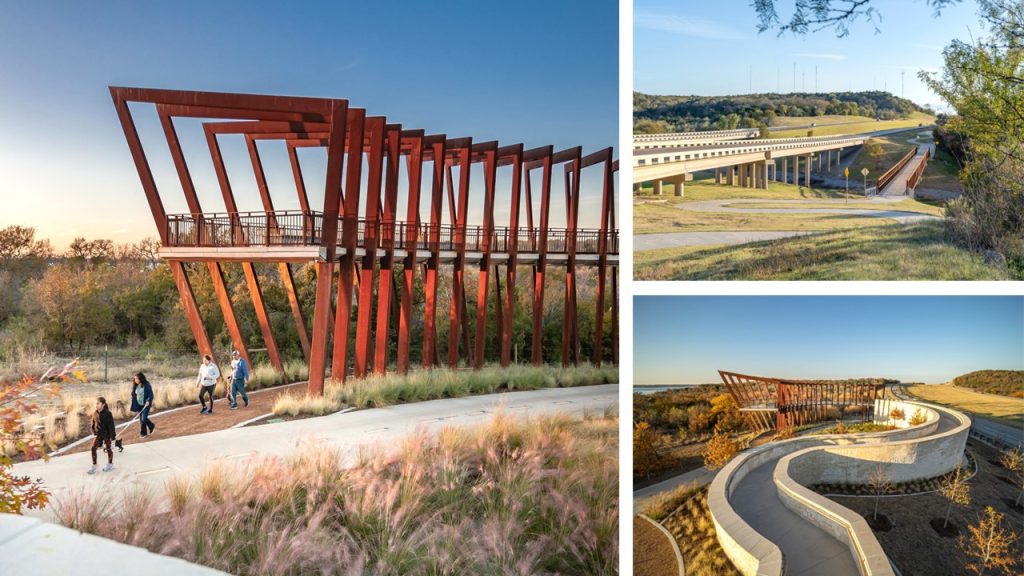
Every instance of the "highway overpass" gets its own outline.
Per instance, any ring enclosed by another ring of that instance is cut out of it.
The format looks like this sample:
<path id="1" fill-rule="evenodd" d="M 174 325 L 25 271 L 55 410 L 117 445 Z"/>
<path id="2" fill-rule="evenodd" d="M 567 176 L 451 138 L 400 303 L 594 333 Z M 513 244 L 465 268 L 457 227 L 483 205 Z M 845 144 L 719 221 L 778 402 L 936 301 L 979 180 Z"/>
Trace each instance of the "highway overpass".
<path id="1" fill-rule="evenodd" d="M 673 184 L 676 196 L 682 196 L 686 179 L 691 181 L 693 172 L 715 169 L 715 183 L 745 187 L 766 189 L 769 181 L 787 182 L 792 169 L 792 183 L 799 183 L 800 171 L 804 174 L 803 183 L 809 186 L 812 172 L 819 174 L 830 174 L 838 171 L 843 149 L 862 145 L 871 135 L 854 135 L 769 139 L 715 140 L 683 142 L 664 138 L 656 147 L 636 149 L 638 135 L 634 140 L 633 181 L 635 191 L 643 182 L 653 182 L 655 194 L 661 195 L 664 184 Z M 654 135 L 642 135 L 645 142 L 654 143 L 648 137 Z"/>

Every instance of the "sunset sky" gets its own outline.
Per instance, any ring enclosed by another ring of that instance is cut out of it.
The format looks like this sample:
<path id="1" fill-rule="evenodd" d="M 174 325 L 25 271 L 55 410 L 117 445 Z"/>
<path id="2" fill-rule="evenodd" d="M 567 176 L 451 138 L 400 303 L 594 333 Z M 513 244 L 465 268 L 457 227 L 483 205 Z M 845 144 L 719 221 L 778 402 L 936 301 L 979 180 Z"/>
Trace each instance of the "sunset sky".
<path id="1" fill-rule="evenodd" d="M 465 0 L 456 2 L 374 3 L 187 2 L 21 3 L 6 6 L 0 27 L 0 226 L 31 225 L 61 248 L 76 236 L 131 241 L 157 233 L 107 91 L 109 85 L 349 98 L 351 104 L 427 132 L 533 146 L 552 144 L 557 150 L 582 144 L 586 153 L 617 144 L 617 3 L 609 1 L 482 3 Z M 176 186 L 166 197 L 181 196 L 163 141 L 146 137 L 157 134 L 155 120 L 138 120 L 160 186 Z M 204 206 L 222 210 L 208 156 L 189 155 Z M 235 150 L 225 144 L 226 159 L 243 206 L 256 189 L 251 172 L 242 175 L 241 143 Z M 283 160 L 268 149 L 268 171 Z M 187 156 L 195 138 L 181 129 Z M 271 175 L 271 191 L 289 178 Z M 182 209 L 173 199 L 167 206 L 169 212 Z M 583 202 L 597 197 L 594 189 Z"/>

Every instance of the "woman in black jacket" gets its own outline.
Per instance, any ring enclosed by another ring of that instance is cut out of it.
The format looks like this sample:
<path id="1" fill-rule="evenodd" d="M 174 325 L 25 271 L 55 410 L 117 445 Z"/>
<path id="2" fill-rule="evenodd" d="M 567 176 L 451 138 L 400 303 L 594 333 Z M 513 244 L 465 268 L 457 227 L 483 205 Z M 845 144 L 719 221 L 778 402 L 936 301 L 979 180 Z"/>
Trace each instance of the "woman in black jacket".
<path id="1" fill-rule="evenodd" d="M 94 412 L 91 418 L 91 430 L 95 436 L 91 451 L 93 465 L 87 473 L 92 474 L 96 473 L 97 459 L 97 450 L 102 446 L 108 456 L 108 463 L 103 469 L 104 473 L 113 469 L 113 453 L 111 445 L 116 436 L 114 419 L 104 397 L 98 397 Z"/>

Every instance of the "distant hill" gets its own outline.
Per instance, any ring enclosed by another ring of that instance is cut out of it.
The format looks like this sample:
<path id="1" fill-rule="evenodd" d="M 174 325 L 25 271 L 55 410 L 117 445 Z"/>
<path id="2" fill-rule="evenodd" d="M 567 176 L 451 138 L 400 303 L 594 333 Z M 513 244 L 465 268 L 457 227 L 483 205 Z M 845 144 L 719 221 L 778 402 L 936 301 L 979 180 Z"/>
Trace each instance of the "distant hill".
<path id="1" fill-rule="evenodd" d="M 634 132 L 639 133 L 731 129 L 758 126 L 761 122 L 771 126 L 776 117 L 807 117 L 811 123 L 814 117 L 829 115 L 861 116 L 883 120 L 905 119 L 915 112 L 932 112 L 909 100 L 881 91 L 864 92 L 764 94 L 725 96 L 688 96 L 654 95 L 634 92 Z"/>
<path id="2" fill-rule="evenodd" d="M 954 386 L 969 388 L 976 391 L 1019 398 L 1024 398 L 1024 370 L 980 370 L 956 377 L 951 382 Z"/>

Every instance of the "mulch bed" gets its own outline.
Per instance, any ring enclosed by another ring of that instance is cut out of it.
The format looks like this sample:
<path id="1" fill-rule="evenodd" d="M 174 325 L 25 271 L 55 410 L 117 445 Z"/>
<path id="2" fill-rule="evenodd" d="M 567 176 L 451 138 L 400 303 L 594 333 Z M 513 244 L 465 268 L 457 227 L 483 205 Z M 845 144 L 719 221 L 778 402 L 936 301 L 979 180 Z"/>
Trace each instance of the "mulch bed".
<path id="1" fill-rule="evenodd" d="M 960 527 L 950 520 L 945 526 L 943 526 L 944 522 L 944 518 L 933 518 L 929 522 L 933 530 L 940 536 L 946 538 L 956 537 L 960 532 Z"/>
<path id="2" fill-rule="evenodd" d="M 879 513 L 876 518 L 872 513 L 868 513 L 863 516 L 874 532 L 887 532 L 895 526 L 887 515 Z"/>
<path id="3" fill-rule="evenodd" d="M 1003 498 L 1001 502 L 1005 503 L 1008 508 L 1019 513 L 1024 513 L 1024 499 L 1021 504 L 1017 503 L 1015 498 Z"/>
<path id="4" fill-rule="evenodd" d="M 678 576 L 678 565 L 673 545 L 665 535 L 645 519 L 635 516 L 633 522 L 633 574 L 637 576 Z"/>

